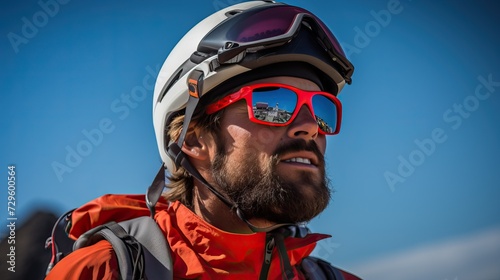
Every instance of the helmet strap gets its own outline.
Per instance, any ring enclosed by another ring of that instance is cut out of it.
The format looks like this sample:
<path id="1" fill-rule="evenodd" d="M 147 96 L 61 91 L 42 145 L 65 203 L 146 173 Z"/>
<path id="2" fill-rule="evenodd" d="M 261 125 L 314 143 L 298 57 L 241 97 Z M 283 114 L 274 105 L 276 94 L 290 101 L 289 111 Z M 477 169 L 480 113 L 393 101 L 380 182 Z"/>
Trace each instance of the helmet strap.
<path id="1" fill-rule="evenodd" d="M 167 149 L 169 157 L 173 159 L 176 166 L 185 165 L 182 163 L 187 161 L 181 149 L 190 123 L 195 109 L 199 101 L 200 96 L 203 91 L 203 83 L 204 75 L 203 71 L 197 70 L 193 70 L 188 77 L 187 83 L 189 94 L 188 101 L 186 107 L 185 117 L 182 130 L 177 143 L 170 144 Z M 162 165 L 153 182 L 146 192 L 146 201 L 152 217 L 155 215 L 155 206 L 161 196 L 163 189 L 165 186 L 165 171 L 162 163 Z"/>
<path id="2" fill-rule="evenodd" d="M 177 142 L 178 146 L 182 147 L 190 123 L 194 112 L 197 106 L 203 91 L 203 85 L 204 75 L 203 71 L 197 70 L 193 70 L 189 75 L 187 82 L 188 90 L 189 94 L 188 101 L 186 107 L 185 116 L 181 133 Z"/>

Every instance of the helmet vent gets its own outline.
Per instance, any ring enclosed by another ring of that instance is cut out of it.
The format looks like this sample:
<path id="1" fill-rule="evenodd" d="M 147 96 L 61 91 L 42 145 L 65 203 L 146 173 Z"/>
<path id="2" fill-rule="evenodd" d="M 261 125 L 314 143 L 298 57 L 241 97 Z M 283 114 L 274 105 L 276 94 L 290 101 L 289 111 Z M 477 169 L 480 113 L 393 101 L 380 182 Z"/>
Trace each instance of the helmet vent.
<path id="1" fill-rule="evenodd" d="M 183 69 L 182 68 L 177 71 L 177 72 L 173 77 L 171 81 L 168 83 L 167 84 L 161 95 L 160 94 L 159 102 L 161 102 L 161 101 L 172 85 L 177 81 L 178 81 L 183 71 Z"/>
<path id="2" fill-rule="evenodd" d="M 242 12 L 242 10 L 238 10 L 240 9 L 236 10 L 232 10 L 225 13 L 226 17 L 228 17 L 228 18 L 233 16 Z"/>

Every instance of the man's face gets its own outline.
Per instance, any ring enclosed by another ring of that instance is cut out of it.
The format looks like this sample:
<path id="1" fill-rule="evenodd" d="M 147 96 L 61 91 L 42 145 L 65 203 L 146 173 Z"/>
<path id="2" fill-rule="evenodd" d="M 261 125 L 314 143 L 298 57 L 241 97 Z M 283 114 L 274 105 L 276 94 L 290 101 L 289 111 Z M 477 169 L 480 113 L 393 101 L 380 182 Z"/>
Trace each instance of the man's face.
<path id="1" fill-rule="evenodd" d="M 216 150 L 211 159 L 211 169 L 215 187 L 221 190 L 235 202 L 249 219 L 254 218 L 264 219 L 276 223 L 295 223 L 309 221 L 321 212 L 327 207 L 330 197 L 330 192 L 325 174 L 324 154 L 326 147 L 326 140 L 324 135 L 318 133 L 318 125 L 307 107 L 303 106 L 297 116 L 290 125 L 283 127 L 275 127 L 254 123 L 249 120 L 246 102 L 242 100 L 226 108 L 221 121 L 221 133 L 215 137 Z M 287 84 L 305 90 L 319 90 L 318 86 L 310 81 L 302 79 L 289 77 L 277 77 L 254 82 L 257 83 L 266 82 Z"/>

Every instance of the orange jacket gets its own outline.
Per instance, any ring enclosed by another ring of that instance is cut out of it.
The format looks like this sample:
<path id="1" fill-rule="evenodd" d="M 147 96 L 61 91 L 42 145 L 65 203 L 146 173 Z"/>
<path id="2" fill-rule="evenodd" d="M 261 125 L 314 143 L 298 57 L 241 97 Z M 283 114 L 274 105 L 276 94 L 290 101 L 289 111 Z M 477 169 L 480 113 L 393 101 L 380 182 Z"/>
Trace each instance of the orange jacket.
<path id="1" fill-rule="evenodd" d="M 221 231 L 203 220 L 179 202 L 174 202 L 169 206 L 165 203 L 158 203 L 155 219 L 162 230 L 172 252 L 174 279 L 258 279 L 264 259 L 266 233 L 238 234 Z M 119 279 L 119 272 L 117 262 L 111 246 L 107 241 L 101 241 L 93 245 L 77 250 L 62 259 L 52 270 L 46 279 L 50 280 L 71 279 Z M 150 214 L 142 195 L 106 195 L 87 204 L 73 212 L 70 237 L 75 238 L 87 230 L 108 221 L 120 221 Z M 297 279 L 305 278 L 295 267 L 301 260 L 309 255 L 315 247 L 316 242 L 330 236 L 321 234 L 310 234 L 304 238 L 285 238 L 285 245 Z M 279 257 L 275 251 L 267 279 L 282 279 Z"/>

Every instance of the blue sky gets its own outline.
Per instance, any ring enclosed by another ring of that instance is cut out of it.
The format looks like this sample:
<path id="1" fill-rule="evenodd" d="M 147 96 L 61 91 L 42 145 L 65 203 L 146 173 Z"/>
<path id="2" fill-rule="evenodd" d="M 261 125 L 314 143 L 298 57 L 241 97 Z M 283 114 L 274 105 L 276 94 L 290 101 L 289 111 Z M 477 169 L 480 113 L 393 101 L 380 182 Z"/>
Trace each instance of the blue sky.
<path id="1" fill-rule="evenodd" d="M 344 111 L 341 133 L 329 139 L 327 153 L 328 173 L 335 191 L 331 206 L 310 225 L 313 230 L 333 234 L 333 240 L 319 244 L 316 253 L 337 265 L 354 271 L 369 279 L 461 279 L 494 280 L 500 275 L 500 219 L 500 147 L 500 66 L 498 8 L 494 1 L 455 1 L 452 5 L 439 1 L 382 0 L 366 1 L 316 1 L 294 0 L 287 3 L 301 6 L 317 14 L 336 34 L 356 68 L 353 81 L 340 95 Z M 0 127 L 3 139 L 0 146 L 1 167 L 7 172 L 8 164 L 15 164 L 17 169 L 17 215 L 21 221 L 36 209 L 45 208 L 60 212 L 82 204 L 105 193 L 142 193 L 150 183 L 160 165 L 151 119 L 152 82 L 155 74 L 178 39 L 197 22 L 218 9 L 240 1 L 221 0 L 211 1 L 42 1 L 17 1 L 3 5 L 0 46 L 1 78 Z M 53 170 L 59 164 L 67 166 L 64 172 Z M 0 199 L 6 205 L 6 191 L 1 191 Z M 0 220 L 6 221 L 7 211 L 1 210 Z M 40 3 L 58 3 L 44 9 Z"/>

